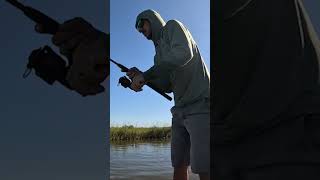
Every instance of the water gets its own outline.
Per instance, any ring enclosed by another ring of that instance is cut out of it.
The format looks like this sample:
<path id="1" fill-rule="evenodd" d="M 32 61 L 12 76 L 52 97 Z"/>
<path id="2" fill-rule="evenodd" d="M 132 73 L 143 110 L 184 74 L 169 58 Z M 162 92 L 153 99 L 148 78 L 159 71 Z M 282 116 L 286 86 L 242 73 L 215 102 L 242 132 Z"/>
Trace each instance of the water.
<path id="1" fill-rule="evenodd" d="M 173 168 L 171 166 L 170 143 L 169 141 L 163 141 L 159 142 L 153 142 L 123 142 L 111 143 L 110 156 L 110 179 L 113 180 L 163 180 L 168 180 L 172 179 L 173 172 Z M 196 180 L 199 178 L 190 172 L 190 180 Z"/>

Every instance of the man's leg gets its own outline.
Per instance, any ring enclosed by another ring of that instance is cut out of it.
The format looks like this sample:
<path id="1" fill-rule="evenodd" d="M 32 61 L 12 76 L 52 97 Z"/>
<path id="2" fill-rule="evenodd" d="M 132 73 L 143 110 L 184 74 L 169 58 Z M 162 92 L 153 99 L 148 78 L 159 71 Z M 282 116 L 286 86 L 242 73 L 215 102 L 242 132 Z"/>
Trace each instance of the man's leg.
<path id="1" fill-rule="evenodd" d="M 207 174 L 203 174 L 201 173 L 199 174 L 200 180 L 210 180 L 210 176 Z"/>
<path id="2" fill-rule="evenodd" d="M 186 180 L 190 179 L 188 177 L 188 166 L 182 166 L 178 167 L 174 167 L 174 173 L 173 180 Z"/>
<path id="3" fill-rule="evenodd" d="M 185 127 L 184 126 L 184 119 L 181 115 L 179 110 L 175 109 L 176 110 L 171 110 L 173 115 L 172 121 L 171 142 L 171 157 L 172 165 L 174 168 L 174 173 L 173 180 L 188 180 L 188 173 L 187 169 L 190 163 L 190 138 L 188 133 Z"/>
<path id="4" fill-rule="evenodd" d="M 185 125 L 189 133 L 191 142 L 190 156 L 191 164 L 191 169 L 193 173 L 199 174 L 201 180 L 205 180 L 210 179 L 210 116 L 209 112 L 204 114 L 198 114 L 187 116 L 187 118 L 185 121 Z"/>

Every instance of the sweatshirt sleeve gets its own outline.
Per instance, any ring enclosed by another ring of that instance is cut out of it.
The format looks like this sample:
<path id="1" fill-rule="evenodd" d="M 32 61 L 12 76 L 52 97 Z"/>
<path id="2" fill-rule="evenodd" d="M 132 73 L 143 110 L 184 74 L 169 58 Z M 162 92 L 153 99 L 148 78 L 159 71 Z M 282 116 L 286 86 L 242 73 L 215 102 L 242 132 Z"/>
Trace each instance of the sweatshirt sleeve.
<path id="1" fill-rule="evenodd" d="M 165 74 L 170 73 L 176 69 L 185 65 L 193 58 L 192 40 L 188 31 L 184 26 L 177 21 L 173 20 L 169 20 L 163 30 L 160 42 L 156 48 L 157 49 L 155 57 L 155 61 L 159 62 L 146 71 L 144 72 L 144 76 L 147 81 L 158 77 L 165 73 Z"/>
<path id="2" fill-rule="evenodd" d="M 312 69 L 310 65 L 313 60 L 303 56 L 301 45 L 300 29 L 299 29 L 295 6 L 291 1 L 284 1 L 273 8 L 268 6 L 264 9 L 273 9 L 272 14 L 263 10 L 260 13 L 267 15 L 268 28 L 264 38 L 263 44 L 257 44 L 259 47 L 259 54 L 255 57 L 256 63 L 255 69 L 252 75 L 248 86 L 239 103 L 234 108 L 232 112 L 228 115 L 224 121 L 226 126 L 224 130 L 216 131 L 215 142 L 232 141 L 243 136 L 252 131 L 273 126 L 279 120 L 278 116 L 288 111 L 290 107 L 308 87 L 311 83 Z M 260 37 L 262 33 L 258 33 L 249 38 L 256 38 Z"/>

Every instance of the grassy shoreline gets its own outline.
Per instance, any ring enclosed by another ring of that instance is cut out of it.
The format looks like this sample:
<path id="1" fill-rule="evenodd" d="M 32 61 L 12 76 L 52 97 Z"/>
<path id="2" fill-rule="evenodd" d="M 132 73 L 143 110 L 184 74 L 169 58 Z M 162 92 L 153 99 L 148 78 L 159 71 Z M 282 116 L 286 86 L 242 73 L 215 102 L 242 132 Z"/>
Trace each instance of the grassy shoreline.
<path id="1" fill-rule="evenodd" d="M 110 130 L 110 140 L 113 141 L 125 141 L 144 140 L 165 140 L 170 139 L 171 135 L 171 127 L 142 127 L 126 126 L 127 125 L 120 127 L 111 127 Z"/>

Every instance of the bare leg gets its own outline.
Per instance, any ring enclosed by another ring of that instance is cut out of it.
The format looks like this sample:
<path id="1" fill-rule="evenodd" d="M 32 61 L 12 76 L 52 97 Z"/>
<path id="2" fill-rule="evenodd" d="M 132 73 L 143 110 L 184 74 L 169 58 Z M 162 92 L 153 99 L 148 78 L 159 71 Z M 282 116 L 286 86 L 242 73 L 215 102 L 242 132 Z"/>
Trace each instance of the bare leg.
<path id="1" fill-rule="evenodd" d="M 199 174 L 200 180 L 210 180 L 210 176 L 207 174 Z"/>
<path id="2" fill-rule="evenodd" d="M 174 173 L 173 180 L 186 180 L 190 179 L 188 177 L 188 166 L 183 166 L 181 167 L 175 167 L 174 169 Z"/>

